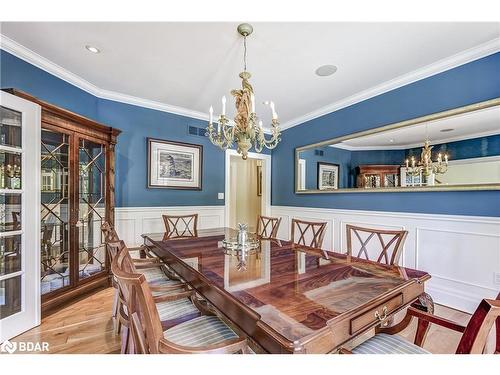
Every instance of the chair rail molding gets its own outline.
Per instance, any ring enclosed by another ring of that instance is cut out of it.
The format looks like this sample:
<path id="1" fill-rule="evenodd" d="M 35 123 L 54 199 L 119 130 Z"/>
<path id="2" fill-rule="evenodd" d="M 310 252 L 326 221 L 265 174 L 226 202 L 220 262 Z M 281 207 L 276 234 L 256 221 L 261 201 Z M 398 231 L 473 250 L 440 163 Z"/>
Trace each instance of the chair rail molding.
<path id="1" fill-rule="evenodd" d="M 292 218 L 307 220 L 324 221 L 328 222 L 323 247 L 325 249 L 346 253 L 346 237 L 345 228 L 346 224 L 383 229 L 404 229 L 409 231 L 399 264 L 406 267 L 419 269 L 429 272 L 432 277 L 426 284 L 426 289 L 436 302 L 453 308 L 472 313 L 482 298 L 495 298 L 500 288 L 500 218 L 452 215 L 440 215 L 333 209 L 285 206 L 271 206 L 272 216 L 283 218 L 278 233 L 278 239 L 289 240 L 290 228 Z"/>

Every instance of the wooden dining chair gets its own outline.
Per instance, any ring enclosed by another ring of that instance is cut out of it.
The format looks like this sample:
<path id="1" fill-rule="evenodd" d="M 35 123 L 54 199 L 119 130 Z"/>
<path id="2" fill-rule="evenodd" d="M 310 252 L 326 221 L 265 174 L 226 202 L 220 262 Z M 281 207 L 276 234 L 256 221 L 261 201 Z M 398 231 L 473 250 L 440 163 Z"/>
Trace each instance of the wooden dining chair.
<path id="1" fill-rule="evenodd" d="M 171 326 L 173 321 L 178 322 L 182 322 L 200 316 L 200 312 L 197 307 L 192 304 L 189 298 L 194 294 L 194 291 L 189 289 L 186 284 L 172 285 L 162 285 L 148 283 L 152 292 L 161 322 L 167 327 Z M 118 333 L 122 332 L 122 354 L 132 350 L 130 332 L 130 318 L 126 307 L 127 291 L 120 286 L 114 274 L 113 275 L 114 284 L 118 295 L 116 318 L 118 323 L 117 328 Z M 130 273 L 145 275 L 138 270 L 126 247 L 122 241 L 116 242 L 109 242 L 107 246 L 110 253 L 114 254 L 112 260 L 116 259 L 117 255 L 121 253 L 122 255 L 121 265 L 123 269 Z"/>
<path id="2" fill-rule="evenodd" d="M 112 262 L 112 270 L 123 293 L 129 318 L 134 353 L 147 354 L 172 353 L 246 353 L 248 349 L 246 339 L 240 337 L 220 319 L 214 315 L 203 315 L 172 326 L 166 329 L 162 325 L 156 302 L 151 289 L 143 274 L 134 273 L 127 258 L 126 252 L 121 250 Z M 168 300 L 168 295 L 163 298 Z"/>
<path id="3" fill-rule="evenodd" d="M 291 230 L 291 241 L 293 245 L 300 245 L 308 247 L 315 248 L 322 251 L 325 258 L 328 259 L 328 255 L 327 251 L 321 249 L 323 242 L 324 237 L 327 224 L 326 222 L 313 222 L 296 219 L 292 219 Z M 295 236 L 297 232 L 298 236 Z"/>
<path id="4" fill-rule="evenodd" d="M 375 335 L 350 351 L 342 348 L 340 352 L 344 354 L 427 354 L 430 353 L 422 348 L 430 324 L 436 324 L 442 327 L 461 333 L 462 335 L 456 350 L 456 354 L 482 354 L 484 351 L 489 333 L 495 324 L 496 333 L 495 354 L 500 354 L 500 292 L 495 299 L 483 299 L 470 319 L 466 327 L 444 318 L 411 307 L 407 310 L 406 321 L 399 324 L 393 327 L 385 328 L 377 328 Z M 410 323 L 413 318 L 417 318 L 417 328 L 413 344 L 396 334 L 401 331 Z"/>
<path id="5" fill-rule="evenodd" d="M 353 256 L 353 235 L 358 242 L 359 240 L 359 248 L 354 256 L 359 258 L 363 258 L 390 265 L 397 265 L 408 233 L 406 230 L 387 230 L 370 228 L 355 226 L 348 224 L 346 226 L 347 250 L 347 254 Z M 378 247 L 380 244 L 380 253 L 375 257 L 370 258 L 367 246 L 371 246 L 370 245 Z"/>
<path id="6" fill-rule="evenodd" d="M 110 242 L 120 241 L 120 238 L 117 233 L 114 227 L 108 222 L 104 221 L 101 226 L 101 230 L 103 234 L 105 243 Z M 144 245 L 137 247 L 129 247 L 129 252 L 139 252 L 141 258 L 145 258 L 147 257 L 152 258 L 157 257 L 149 249 L 149 248 Z"/>
<path id="7" fill-rule="evenodd" d="M 165 236 L 163 236 L 167 239 L 178 238 L 182 238 L 197 237 L 197 230 L 198 214 L 194 214 L 190 215 L 183 215 L 179 216 L 167 215 L 162 215 L 166 229 Z"/>
<path id="8" fill-rule="evenodd" d="M 261 239 L 268 240 L 272 240 L 277 242 L 281 247 L 281 242 L 277 237 L 277 233 L 281 222 L 281 218 L 270 217 L 259 215 L 257 220 L 256 233 Z"/>
<path id="9" fill-rule="evenodd" d="M 127 248 L 127 253 L 131 263 L 131 269 L 135 272 L 143 273 L 147 281 L 153 285 L 153 289 L 158 292 L 170 292 L 187 290 L 187 286 L 178 279 L 169 278 L 162 270 L 162 265 L 158 258 L 142 259 L 132 259 Z M 113 276 L 112 281 L 112 285 L 115 289 L 112 308 L 112 317 L 117 319 L 116 332 L 120 333 L 121 327 L 123 323 L 123 319 L 120 318 L 120 311 L 123 305 L 123 300 L 120 296 L 119 289 L 115 278 Z M 126 247 L 123 241 L 118 240 L 116 241 L 110 241 L 106 242 L 106 247 L 110 261 L 112 262 L 120 250 Z"/>

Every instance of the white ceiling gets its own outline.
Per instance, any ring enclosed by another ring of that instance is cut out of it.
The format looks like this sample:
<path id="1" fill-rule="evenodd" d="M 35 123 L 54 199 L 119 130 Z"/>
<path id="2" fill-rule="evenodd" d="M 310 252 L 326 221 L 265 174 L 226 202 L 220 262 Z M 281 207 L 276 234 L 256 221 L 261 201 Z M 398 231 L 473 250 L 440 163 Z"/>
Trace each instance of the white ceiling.
<path id="1" fill-rule="evenodd" d="M 351 150 L 374 150 L 405 149 L 422 146 L 427 136 L 432 144 L 437 144 L 481 137 L 500 134 L 500 106 L 496 106 L 480 110 L 474 111 L 437 120 L 425 122 L 411 126 L 401 128 L 352 139 L 344 141 L 339 144 L 331 145 L 334 147 Z M 453 129 L 450 131 L 442 132 L 443 129 Z"/>
<path id="2" fill-rule="evenodd" d="M 270 111 L 260 103 L 265 100 L 274 100 L 281 123 L 286 126 L 295 124 L 318 110 L 389 81 L 500 37 L 500 23 L 449 22 L 437 23 L 349 23 L 254 23 L 254 33 L 248 38 L 248 65 L 258 104 L 257 111 L 266 123 L 270 118 Z M 236 31 L 237 23 L 63 23 L 3 22 L 0 31 L 4 35 L 101 89 L 187 109 L 191 111 L 206 113 L 211 103 L 219 113 L 221 95 L 230 96 L 229 91 L 240 86 L 238 74 L 242 69 L 242 40 Z M 313 74 L 317 67 L 326 64 L 335 64 L 339 69 L 332 77 L 319 77 Z M 84 49 L 85 44 L 101 48 L 101 53 L 93 54 Z M 234 107 L 231 99 L 229 108 Z"/>

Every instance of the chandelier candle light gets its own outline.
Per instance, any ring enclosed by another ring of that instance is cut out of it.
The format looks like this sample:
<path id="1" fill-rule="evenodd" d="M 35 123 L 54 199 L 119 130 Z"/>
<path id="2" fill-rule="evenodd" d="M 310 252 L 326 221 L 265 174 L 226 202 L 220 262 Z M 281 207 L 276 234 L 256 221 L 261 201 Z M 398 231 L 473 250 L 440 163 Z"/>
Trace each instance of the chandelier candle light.
<path id="1" fill-rule="evenodd" d="M 430 142 L 427 138 L 422 149 L 420 160 L 417 162 L 414 156 L 413 156 L 405 161 L 406 165 L 406 173 L 412 177 L 420 176 L 420 173 L 427 178 L 431 175 L 443 174 L 447 172 L 448 166 L 448 154 L 444 154 L 444 161 L 443 158 L 443 154 L 439 153 L 435 162 L 432 161 L 432 151 L 433 146 L 430 146 Z"/>
<path id="2" fill-rule="evenodd" d="M 271 127 L 272 132 L 270 138 L 266 139 L 263 127 L 263 122 L 260 120 L 255 112 L 255 97 L 253 88 L 249 82 L 251 75 L 246 69 L 246 39 L 253 31 L 253 27 L 247 23 L 238 25 L 237 32 L 244 37 L 244 71 L 238 75 L 242 80 L 242 89 L 231 91 L 231 95 L 235 98 L 235 105 L 237 113 L 234 119 L 234 125 L 229 125 L 229 120 L 226 116 L 226 97 L 222 96 L 222 112 L 218 119 L 217 130 L 215 130 L 213 123 L 213 107 L 211 106 L 209 110 L 209 122 L 206 133 L 212 143 L 224 150 L 232 147 L 235 142 L 237 146 L 237 152 L 242 155 L 242 159 L 247 159 L 249 149 L 253 146 L 256 152 L 261 152 L 263 148 L 274 149 L 281 140 L 281 133 L 279 127 L 278 117 L 275 108 L 275 104 L 271 101 L 264 102 L 270 109 L 272 114 Z"/>

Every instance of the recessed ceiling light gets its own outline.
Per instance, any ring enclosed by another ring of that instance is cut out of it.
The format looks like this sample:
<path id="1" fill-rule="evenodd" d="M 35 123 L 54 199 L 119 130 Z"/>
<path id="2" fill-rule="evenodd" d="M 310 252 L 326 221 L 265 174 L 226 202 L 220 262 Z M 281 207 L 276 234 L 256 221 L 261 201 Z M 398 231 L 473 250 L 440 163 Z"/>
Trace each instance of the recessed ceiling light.
<path id="1" fill-rule="evenodd" d="M 391 143 L 394 143 L 394 139 L 390 138 L 392 139 L 389 139 L 390 144 Z"/>
<path id="2" fill-rule="evenodd" d="M 452 128 L 444 128 L 446 129 L 441 129 L 440 132 L 450 132 L 456 130 Z"/>
<path id="3" fill-rule="evenodd" d="M 329 76 L 333 74 L 337 71 L 337 67 L 333 65 L 324 65 L 319 67 L 318 67 L 315 72 L 317 76 Z"/>
<path id="4" fill-rule="evenodd" d="M 96 54 L 100 52 L 101 51 L 97 48 L 93 46 L 87 45 L 85 47 L 88 51 L 93 53 Z"/>

